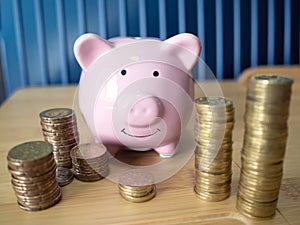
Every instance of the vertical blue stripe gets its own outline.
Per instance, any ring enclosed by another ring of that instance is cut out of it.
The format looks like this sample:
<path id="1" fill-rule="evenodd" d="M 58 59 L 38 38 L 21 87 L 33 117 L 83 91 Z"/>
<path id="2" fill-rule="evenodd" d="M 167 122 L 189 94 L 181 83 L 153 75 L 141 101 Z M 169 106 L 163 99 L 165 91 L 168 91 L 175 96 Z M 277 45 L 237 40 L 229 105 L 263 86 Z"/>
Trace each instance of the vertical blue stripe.
<path id="1" fill-rule="evenodd" d="M 86 26 L 85 19 L 86 21 L 85 12 L 85 7 L 83 1 L 84 0 L 76 0 L 77 5 L 78 21 L 78 26 L 79 34 L 82 34 L 86 32 Z"/>
<path id="2" fill-rule="evenodd" d="M 159 35 L 162 40 L 166 39 L 167 37 L 167 31 L 166 14 L 166 0 L 159 0 L 159 8 L 158 6 L 159 12 Z"/>
<path id="3" fill-rule="evenodd" d="M 147 35 L 147 19 L 146 4 L 146 0 L 139 0 L 139 22 L 140 36 L 142 37 L 146 37 Z"/>
<path id="4" fill-rule="evenodd" d="M 233 5 L 233 36 L 234 40 L 233 41 L 234 50 L 233 54 L 234 52 L 233 58 L 234 56 L 233 62 L 234 60 L 234 78 L 236 79 L 238 78 L 241 71 L 241 8 L 240 1 L 242 0 L 234 0 Z"/>
<path id="5" fill-rule="evenodd" d="M 59 0 L 56 1 L 57 10 L 58 32 L 59 50 L 60 58 L 61 74 L 62 84 L 67 84 L 68 82 L 68 78 L 67 59 L 67 53 L 66 55 L 67 50 L 65 34 L 66 30 L 65 29 L 63 6 L 62 7 L 63 2 Z"/>
<path id="6" fill-rule="evenodd" d="M 178 27 L 179 33 L 183 33 L 186 32 L 186 21 L 185 4 L 185 0 L 178 0 Z"/>
<path id="7" fill-rule="evenodd" d="M 267 51 L 267 62 L 269 65 L 273 65 L 275 60 L 275 0 L 268 0 L 268 39 L 267 44 L 268 42 Z"/>
<path id="8" fill-rule="evenodd" d="M 106 10 L 106 1 L 104 0 L 99 0 L 98 8 L 99 18 L 99 32 L 100 36 L 106 39 L 107 37 L 107 27 Z"/>
<path id="9" fill-rule="evenodd" d="M 12 91 L 12 86 L 9 77 L 9 73 L 7 59 L 6 49 L 4 40 L 0 36 L 0 50 L 1 50 L 0 54 L 1 58 L 0 61 L 2 68 L 1 68 L 3 72 L 3 78 L 5 90 L 5 95 L 8 96 L 10 95 Z"/>
<path id="10" fill-rule="evenodd" d="M 222 0 L 216 0 L 215 4 L 216 18 L 216 75 L 217 79 L 223 79 L 224 64 L 223 55 L 224 57 L 223 50 L 223 7 Z"/>
<path id="11" fill-rule="evenodd" d="M 127 27 L 126 10 L 126 4 L 125 0 L 120 0 L 118 1 L 119 5 L 119 30 L 120 36 L 126 36 L 127 34 Z"/>
<path id="12" fill-rule="evenodd" d="M 0 0 L 0 36 L 2 36 L 2 12 L 1 7 L 3 7 L 3 5 L 2 0 Z"/>
<path id="13" fill-rule="evenodd" d="M 258 3 L 257 1 L 259 0 L 251 0 L 251 66 L 257 66 L 258 62 Z"/>
<path id="14" fill-rule="evenodd" d="M 202 44 L 205 44 L 205 13 L 204 4 L 204 0 L 197 0 L 197 33 L 202 45 L 201 59 L 205 61 L 205 46 Z M 195 77 L 200 80 L 204 80 L 205 78 L 205 69 L 202 62 L 198 60 L 198 76 Z"/>
<path id="15" fill-rule="evenodd" d="M 20 75 L 19 75 L 22 87 L 23 87 L 28 84 L 27 79 L 27 68 L 25 58 L 24 38 L 22 34 L 21 26 L 22 28 L 20 15 L 19 8 L 19 1 L 17 0 L 13 0 L 13 11 L 15 18 L 14 22 L 15 22 L 14 26 L 15 26 L 16 37 L 17 53 L 18 61 L 20 64 Z M 14 76 L 19 76 L 15 74 Z M 8 79 L 10 79 L 9 76 Z"/>
<path id="16" fill-rule="evenodd" d="M 40 4 L 41 2 L 40 0 L 36 0 L 34 1 L 35 9 L 35 15 L 37 26 L 37 42 L 39 55 L 41 59 L 41 66 L 40 64 L 42 74 L 40 74 L 41 78 L 41 84 L 43 85 L 47 85 L 48 83 L 48 74 L 47 67 L 48 69 L 46 55 L 46 50 L 45 35 L 42 22 L 43 20 L 41 13 L 42 15 L 42 8 Z"/>
<path id="17" fill-rule="evenodd" d="M 284 50 L 283 48 L 284 53 L 283 58 L 284 64 L 290 64 L 291 58 L 291 13 L 292 15 L 291 6 L 291 0 L 285 0 L 284 3 Z"/>
<path id="18" fill-rule="evenodd" d="M 204 4 L 204 0 L 197 0 L 197 29 L 198 37 L 199 37 L 202 44 L 205 44 L 205 13 Z M 202 50 L 201 57 L 204 61 L 205 59 L 205 47 L 206 46 L 202 45 Z"/>

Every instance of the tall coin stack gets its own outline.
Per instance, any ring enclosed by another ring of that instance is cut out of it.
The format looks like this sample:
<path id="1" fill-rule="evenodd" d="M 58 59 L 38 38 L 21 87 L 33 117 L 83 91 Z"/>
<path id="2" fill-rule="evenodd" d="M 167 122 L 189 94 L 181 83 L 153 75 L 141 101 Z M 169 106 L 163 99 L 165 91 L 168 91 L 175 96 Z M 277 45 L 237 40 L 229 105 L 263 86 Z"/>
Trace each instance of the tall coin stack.
<path id="1" fill-rule="evenodd" d="M 7 155 L 8 165 L 8 169 L 11 174 L 11 183 L 16 195 L 18 204 L 20 208 L 29 211 L 39 211 L 51 207 L 60 201 L 61 197 L 61 190 L 56 180 L 56 164 L 53 156 L 51 144 L 41 141 L 33 141 L 18 145 L 11 149 Z"/>
<path id="2" fill-rule="evenodd" d="M 242 165 L 237 200 L 237 209 L 244 215 L 250 218 L 259 219 L 268 218 L 272 217 L 275 213 L 283 172 L 283 162 L 288 132 L 287 122 L 289 111 L 289 103 L 290 103 L 292 79 L 275 75 L 256 75 L 250 77 L 248 81 L 246 104 L 246 110 L 244 119 L 245 123 L 245 129 L 243 147 L 241 154 L 242 160 Z"/>
<path id="3" fill-rule="evenodd" d="M 44 136 L 44 140 L 51 144 L 53 148 L 53 152 L 55 160 L 58 166 L 70 168 L 72 167 L 72 163 L 70 155 L 70 151 L 73 147 L 78 145 L 79 141 L 79 136 L 77 126 L 76 118 L 75 114 L 73 110 L 68 108 L 55 108 L 49 109 L 44 111 L 40 113 L 40 115 L 42 130 Z"/>
<path id="4" fill-rule="evenodd" d="M 109 172 L 107 151 L 105 146 L 101 144 L 80 144 L 72 149 L 70 154 L 72 159 L 73 169 L 73 173 L 75 177 L 79 180 L 88 182 L 97 181 L 107 176 Z"/>
<path id="5" fill-rule="evenodd" d="M 125 200 L 136 203 L 145 202 L 150 200 L 155 197 L 156 193 L 156 187 L 154 183 L 154 179 L 152 175 L 148 172 L 139 170 L 132 170 L 122 174 L 119 178 L 119 186 L 118 184 L 120 194 Z"/>
<path id="6" fill-rule="evenodd" d="M 230 196 L 232 169 L 231 171 L 232 157 L 232 132 L 234 125 L 234 109 L 232 101 L 228 99 L 219 97 L 202 97 L 195 100 L 195 103 L 199 116 L 197 125 L 195 129 L 197 135 L 196 137 L 197 145 L 195 153 L 195 184 L 194 189 L 196 196 L 203 200 L 210 201 L 222 201 Z"/>

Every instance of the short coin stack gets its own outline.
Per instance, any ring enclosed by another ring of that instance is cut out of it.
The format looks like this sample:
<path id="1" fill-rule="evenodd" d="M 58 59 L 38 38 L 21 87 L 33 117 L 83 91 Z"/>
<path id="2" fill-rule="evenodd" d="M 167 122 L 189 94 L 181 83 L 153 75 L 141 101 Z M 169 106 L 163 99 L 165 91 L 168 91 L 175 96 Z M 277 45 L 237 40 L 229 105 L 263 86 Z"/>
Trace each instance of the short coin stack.
<path id="1" fill-rule="evenodd" d="M 69 184 L 73 181 L 74 176 L 72 171 L 68 168 L 62 167 L 57 167 L 56 172 L 56 179 L 60 187 L 65 186 Z"/>
<path id="2" fill-rule="evenodd" d="M 56 164 L 54 160 L 51 145 L 42 141 L 34 141 L 21 144 L 11 149 L 7 155 L 8 165 L 8 169 L 11 174 L 11 183 L 17 197 L 17 201 L 20 208 L 29 211 L 39 211 L 51 207 L 60 201 L 61 197 L 61 191 L 55 177 Z"/>
<path id="3" fill-rule="evenodd" d="M 154 183 L 154 179 L 152 175 L 148 172 L 139 170 L 131 170 L 121 175 L 119 179 L 119 186 L 118 184 L 120 194 L 125 200 L 136 203 L 145 202 L 150 200 L 155 197 L 156 193 L 156 187 Z"/>
<path id="4" fill-rule="evenodd" d="M 289 102 L 290 102 L 292 79 L 275 75 L 256 75 L 249 78 L 248 83 L 245 118 L 244 116 L 245 126 L 244 140 L 242 152 L 242 166 L 237 199 L 237 209 L 244 215 L 250 218 L 255 218 L 260 219 L 272 217 L 275 213 L 280 186 L 283 173 L 283 162 L 288 131 L 287 122 L 289 111 Z"/>
<path id="5" fill-rule="evenodd" d="M 231 171 L 232 157 L 232 132 L 234 125 L 234 109 L 232 101 L 228 99 L 220 97 L 202 97 L 195 100 L 195 104 L 198 112 L 198 122 L 195 129 L 197 134 L 196 137 L 197 145 L 195 153 L 195 159 L 196 181 L 194 190 L 198 198 L 208 201 L 222 201 L 230 196 L 232 169 Z"/>
<path id="6" fill-rule="evenodd" d="M 44 136 L 44 140 L 48 142 L 52 145 L 54 157 L 57 164 L 59 166 L 70 168 L 72 167 L 72 164 L 70 156 L 70 151 L 73 147 L 78 145 L 79 141 L 79 136 L 77 126 L 76 118 L 75 114 L 73 110 L 68 108 L 55 108 L 49 109 L 44 111 L 40 113 L 40 115 L 42 130 Z"/>
<path id="7" fill-rule="evenodd" d="M 73 168 L 73 172 L 76 178 L 79 180 L 88 182 L 97 181 L 107 176 L 109 172 L 108 161 L 107 151 L 105 146 L 101 144 L 80 144 L 72 149 L 70 154 L 72 159 Z"/>

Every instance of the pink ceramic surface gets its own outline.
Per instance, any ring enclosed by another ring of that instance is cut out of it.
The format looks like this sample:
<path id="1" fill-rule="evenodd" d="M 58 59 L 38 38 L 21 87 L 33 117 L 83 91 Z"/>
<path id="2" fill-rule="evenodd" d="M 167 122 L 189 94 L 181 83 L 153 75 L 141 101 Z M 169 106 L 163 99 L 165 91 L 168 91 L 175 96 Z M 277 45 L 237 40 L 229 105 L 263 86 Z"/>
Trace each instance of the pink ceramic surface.
<path id="1" fill-rule="evenodd" d="M 96 142 L 105 144 L 112 153 L 119 146 L 124 146 L 141 151 L 154 149 L 163 157 L 170 157 L 175 154 L 177 145 L 182 131 L 188 120 L 193 106 L 193 82 L 190 72 L 197 61 L 201 50 L 200 42 L 196 36 L 187 33 L 174 36 L 164 41 L 150 38 L 114 38 L 107 41 L 94 34 L 84 34 L 77 39 L 74 46 L 74 53 L 76 58 L 83 70 L 80 79 L 78 96 L 79 100 L 79 106 L 86 123 L 94 137 Z"/>

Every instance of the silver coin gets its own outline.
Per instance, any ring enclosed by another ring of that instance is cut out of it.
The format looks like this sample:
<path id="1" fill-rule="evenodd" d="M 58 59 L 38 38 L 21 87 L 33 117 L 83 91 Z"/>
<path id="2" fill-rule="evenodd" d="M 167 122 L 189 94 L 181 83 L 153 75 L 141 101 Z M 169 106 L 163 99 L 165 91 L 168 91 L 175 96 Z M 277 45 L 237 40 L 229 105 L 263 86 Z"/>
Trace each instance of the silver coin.
<path id="1" fill-rule="evenodd" d="M 67 185 L 73 181 L 74 176 L 71 170 L 65 167 L 60 167 L 62 166 L 58 167 L 57 166 L 56 173 L 56 180 L 58 183 L 58 185 L 62 187 L 62 186 L 66 186 Z"/>

